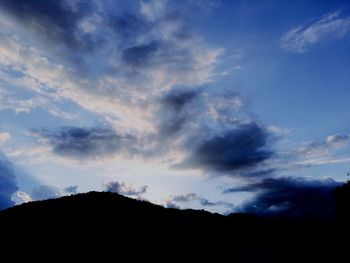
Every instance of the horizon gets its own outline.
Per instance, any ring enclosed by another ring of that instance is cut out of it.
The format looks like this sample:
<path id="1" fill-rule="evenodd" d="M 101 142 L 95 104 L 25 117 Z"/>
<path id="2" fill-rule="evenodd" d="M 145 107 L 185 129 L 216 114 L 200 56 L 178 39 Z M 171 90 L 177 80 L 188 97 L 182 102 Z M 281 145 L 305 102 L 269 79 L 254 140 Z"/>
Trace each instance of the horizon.
<path id="1" fill-rule="evenodd" d="M 76 1 L 2 0 L 0 7 L 0 210 L 21 203 L 92 191 L 110 191 L 168 207 L 202 209 L 223 214 L 238 212 L 261 214 L 301 214 L 322 216 L 331 206 L 329 201 L 332 189 L 347 181 L 350 158 L 350 127 L 347 121 L 350 75 L 350 4 L 346 1 L 250 1 L 190 0 Z"/>

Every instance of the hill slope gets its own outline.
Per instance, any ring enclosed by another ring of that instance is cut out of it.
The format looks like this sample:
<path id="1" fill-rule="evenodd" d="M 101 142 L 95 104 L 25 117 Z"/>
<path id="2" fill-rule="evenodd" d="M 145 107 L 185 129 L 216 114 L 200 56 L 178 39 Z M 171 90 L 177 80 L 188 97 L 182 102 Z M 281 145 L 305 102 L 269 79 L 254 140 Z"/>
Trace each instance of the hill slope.
<path id="1" fill-rule="evenodd" d="M 52 249 L 51 244 L 57 244 L 66 251 L 79 251 L 78 247 L 84 247 L 84 255 L 99 253 L 109 249 L 116 250 L 120 252 L 125 250 L 153 252 L 156 256 L 160 250 L 174 257 L 182 255 L 196 255 L 199 259 L 214 255 L 217 259 L 221 257 L 228 257 L 235 262 L 288 262 L 304 260 L 323 262 L 336 262 L 336 256 L 343 257 L 342 251 L 346 251 L 340 237 L 347 234 L 348 230 L 338 221 L 329 222 L 301 220 L 297 221 L 290 221 L 285 219 L 261 218 L 252 215 L 234 214 L 226 217 L 218 214 L 213 214 L 205 211 L 168 209 L 143 201 L 136 200 L 113 193 L 99 192 L 91 192 L 52 200 L 28 203 L 0 212 L 0 229 L 3 240 L 21 240 L 25 237 L 33 237 L 37 239 L 35 246 Z M 342 218 L 346 215 L 349 193 L 349 184 L 337 190 L 337 199 L 341 198 L 341 213 L 337 213 L 337 219 Z M 20 242 L 15 245 L 20 248 L 23 243 Z"/>

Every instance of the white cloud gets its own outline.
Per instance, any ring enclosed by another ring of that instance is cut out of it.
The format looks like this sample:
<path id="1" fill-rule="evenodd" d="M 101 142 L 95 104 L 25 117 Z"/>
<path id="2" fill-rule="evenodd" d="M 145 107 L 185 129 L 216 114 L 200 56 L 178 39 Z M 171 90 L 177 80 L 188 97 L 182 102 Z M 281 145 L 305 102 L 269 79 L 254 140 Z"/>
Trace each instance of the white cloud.
<path id="1" fill-rule="evenodd" d="M 307 51 L 311 46 L 316 44 L 321 41 L 326 41 L 332 39 L 339 39 L 343 37 L 350 32 L 350 17 L 346 17 L 342 18 L 340 12 L 334 12 L 324 16 L 319 20 L 309 25 L 305 26 L 299 26 L 288 31 L 281 39 L 281 47 L 285 49 L 290 51 L 303 53 Z"/>
<path id="2" fill-rule="evenodd" d="M 123 41 L 113 35 L 108 27 L 104 27 L 103 32 L 110 43 L 106 44 L 84 58 L 84 62 L 89 69 L 97 72 L 83 72 L 79 65 L 57 55 L 57 50 L 50 49 L 50 45 L 45 49 L 37 45 L 39 39 L 29 30 L 23 30 L 23 25 L 8 17 L 0 22 L 0 30 L 10 32 L 0 35 L 0 71 L 6 67 L 11 67 L 25 75 L 15 80 L 18 85 L 29 89 L 42 97 L 26 99 L 15 99 L 6 94 L 7 103 L 3 107 L 11 108 L 18 112 L 27 112 L 36 107 L 47 107 L 52 114 L 71 119 L 75 117 L 68 114 L 62 109 L 49 107 L 46 102 L 50 101 L 55 102 L 65 100 L 71 101 L 89 111 L 99 115 L 111 121 L 115 128 L 126 132 L 145 133 L 153 132 L 154 126 L 153 119 L 154 109 L 154 103 L 161 93 L 166 91 L 175 86 L 200 86 L 213 80 L 221 75 L 215 73 L 215 66 L 224 50 L 210 47 L 199 37 L 192 33 L 188 36 L 182 38 L 178 36 L 185 26 L 181 18 L 171 19 L 166 18 L 169 11 L 165 1 L 141 2 L 140 13 L 150 24 L 142 35 L 134 35 L 132 40 L 127 39 L 130 43 L 119 43 L 123 48 L 118 48 L 118 42 Z M 147 66 L 134 65 L 134 61 L 128 62 L 122 61 L 126 50 L 136 48 L 142 49 L 154 42 L 158 45 L 154 55 L 145 58 Z M 101 33 L 99 28 L 91 28 L 91 24 L 86 22 L 81 30 L 91 33 Z M 5 82 L 4 90 L 12 79 L 1 76 L 1 80 Z M 93 19 L 98 20 L 98 12 Z M 94 75 L 93 79 L 87 75 Z"/>
<path id="3" fill-rule="evenodd" d="M 11 138 L 9 137 L 11 137 L 9 133 L 4 132 L 0 132 L 0 144 L 5 142 Z"/>
<path id="4" fill-rule="evenodd" d="M 338 147 L 343 147 L 350 143 L 350 135 L 346 135 L 334 134 L 336 135 L 331 135 L 326 138 L 326 140 L 327 144 L 337 148 Z"/>
<path id="5" fill-rule="evenodd" d="M 160 18 L 160 17 L 164 15 L 164 13 L 166 6 L 166 0 L 151 0 L 153 1 L 144 2 L 146 1 L 141 1 L 140 10 L 143 15 L 148 19 L 152 21 L 153 21 Z"/>
<path id="6" fill-rule="evenodd" d="M 309 160 L 301 161 L 296 163 L 297 165 L 308 166 L 312 166 L 330 164 L 331 164 L 350 163 L 350 158 L 348 157 L 337 158 L 333 157 L 325 157 L 326 158 L 307 159 Z"/>
<path id="7" fill-rule="evenodd" d="M 350 135 L 346 135 L 334 134 L 335 135 L 330 135 L 325 138 L 324 140 L 320 141 L 314 141 L 309 143 L 300 149 L 299 148 L 299 153 L 304 157 L 313 157 L 330 156 L 334 150 L 347 146 L 350 142 Z"/>
<path id="8" fill-rule="evenodd" d="M 19 191 L 15 194 L 17 195 L 14 197 L 16 204 L 20 204 L 29 202 L 33 201 L 33 200 L 30 195 L 24 192 Z"/>

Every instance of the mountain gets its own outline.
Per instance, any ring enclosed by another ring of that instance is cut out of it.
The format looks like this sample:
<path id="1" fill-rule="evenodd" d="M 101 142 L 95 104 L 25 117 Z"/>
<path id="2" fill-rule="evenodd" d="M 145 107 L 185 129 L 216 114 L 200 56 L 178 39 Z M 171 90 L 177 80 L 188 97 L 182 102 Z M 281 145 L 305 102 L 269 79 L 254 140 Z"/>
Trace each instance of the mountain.
<path id="1" fill-rule="evenodd" d="M 54 256 L 66 258 L 71 255 L 89 259 L 98 255 L 100 260 L 112 257 L 118 259 L 128 251 L 129 259 L 159 259 L 164 254 L 163 261 L 183 260 L 187 258 L 206 259 L 215 257 L 216 260 L 227 259 L 233 262 L 346 262 L 337 260 L 346 257 L 347 243 L 342 238 L 349 236 L 345 221 L 349 218 L 350 185 L 346 184 L 336 190 L 337 212 L 331 221 L 320 221 L 312 219 L 294 220 L 283 218 L 265 218 L 247 214 L 233 214 L 225 216 L 201 210 L 179 210 L 155 205 L 146 201 L 136 200 L 114 193 L 104 192 L 92 192 L 48 200 L 23 204 L 0 212 L 0 232 L 3 245 L 2 254 L 6 253 L 6 247 L 15 248 L 19 251 L 26 250 L 28 256 L 39 251 L 50 251 Z"/>

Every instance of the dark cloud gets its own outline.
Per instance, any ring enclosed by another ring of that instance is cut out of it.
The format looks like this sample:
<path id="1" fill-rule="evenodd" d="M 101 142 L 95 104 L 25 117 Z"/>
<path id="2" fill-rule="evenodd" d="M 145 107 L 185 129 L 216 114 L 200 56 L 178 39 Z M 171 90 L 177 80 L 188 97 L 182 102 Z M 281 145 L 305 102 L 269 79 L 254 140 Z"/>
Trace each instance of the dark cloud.
<path id="1" fill-rule="evenodd" d="M 267 129 L 239 110 L 242 105 L 241 99 L 237 93 L 232 92 L 214 93 L 210 93 L 203 88 L 194 90 L 192 89 L 178 89 L 168 92 L 161 100 L 161 105 L 158 115 L 159 124 L 158 129 L 160 141 L 166 140 L 166 145 L 170 145 L 172 149 L 178 149 L 186 154 L 184 160 L 172 166 L 179 169 L 188 168 L 199 169 L 214 172 L 213 175 L 223 174 L 232 176 L 249 177 L 264 177 L 273 174 L 277 169 L 266 164 L 267 161 L 274 157 L 274 153 L 271 147 L 271 143 L 275 138 L 273 134 Z"/>
<path id="2" fill-rule="evenodd" d="M 125 149 L 131 150 L 131 145 L 137 140 L 132 136 L 119 134 L 111 128 L 90 128 L 68 127 L 63 127 L 56 130 L 40 129 L 33 130 L 33 133 L 41 138 L 46 139 L 48 144 L 52 147 L 53 152 L 59 155 L 77 158 L 94 158 L 103 157 L 127 150 Z"/>
<path id="3" fill-rule="evenodd" d="M 166 207 L 177 208 L 179 207 L 175 204 L 175 202 L 186 203 L 195 201 L 199 203 L 200 205 L 205 207 L 216 206 L 223 206 L 231 208 L 233 208 L 234 205 L 231 203 L 223 201 L 220 201 L 214 202 L 202 197 L 195 193 L 190 193 L 183 195 L 179 195 L 173 196 L 169 199 L 168 199 L 166 203 Z"/>
<path id="4" fill-rule="evenodd" d="M 162 100 L 162 103 L 167 106 L 175 110 L 181 110 L 187 104 L 192 101 L 195 97 L 199 95 L 200 91 L 199 90 L 179 89 L 175 89 L 177 90 L 173 90 L 166 95 Z"/>
<path id="5" fill-rule="evenodd" d="M 253 183 L 242 187 L 228 189 L 223 192 L 228 193 L 232 193 L 246 191 L 256 193 L 255 197 L 243 203 L 236 211 L 241 212 L 252 213 L 264 215 L 277 215 L 286 216 L 290 218 L 321 218 L 326 219 L 330 217 L 334 211 L 335 207 L 334 193 L 333 192 L 335 188 L 341 184 L 331 179 L 323 180 L 309 180 L 304 178 L 284 177 L 280 178 L 269 178 L 257 183 Z"/>
<path id="6" fill-rule="evenodd" d="M 68 186 L 64 188 L 63 187 L 63 192 L 67 194 L 76 194 L 77 192 L 77 190 L 78 186 L 76 185 L 72 186 Z"/>
<path id="7" fill-rule="evenodd" d="M 177 205 L 172 202 L 170 201 L 172 200 L 168 200 L 167 202 L 166 200 L 165 207 L 168 208 L 180 209 L 180 206 Z"/>
<path id="8" fill-rule="evenodd" d="M 43 1 L 37 0 L 4 0 L 0 2 L 0 6 L 9 13 L 11 14 L 33 31 L 43 35 L 54 41 L 63 42 L 72 48 L 84 48 L 88 42 L 87 38 L 81 39 L 77 31 L 77 27 L 82 18 L 90 14 L 93 6 L 91 1 L 64 1 L 47 0 Z"/>
<path id="9" fill-rule="evenodd" d="M 193 193 L 188 193 L 190 194 L 182 195 L 178 195 L 173 197 L 172 200 L 178 202 L 188 202 L 200 199 L 200 198 L 197 194 Z"/>
<path id="10" fill-rule="evenodd" d="M 13 170 L 12 164 L 9 162 L 4 160 L 0 160 L 0 210 L 13 206 L 15 203 L 11 200 L 12 196 L 18 189 L 16 179 L 16 177 Z"/>
<path id="11" fill-rule="evenodd" d="M 131 14 L 125 14 L 118 17 L 114 16 L 111 16 L 106 22 L 121 39 L 125 39 L 127 43 L 128 41 L 126 40 L 132 40 L 135 36 L 136 35 L 140 35 L 144 32 L 148 30 L 148 26 L 143 19 Z"/>
<path id="12" fill-rule="evenodd" d="M 177 89 L 170 92 L 164 96 L 161 100 L 161 104 L 160 111 L 158 115 L 159 121 L 159 133 L 161 138 L 167 138 L 171 137 L 175 135 L 182 129 L 183 129 L 188 121 L 191 121 L 191 107 L 195 106 L 190 104 L 196 97 L 200 96 L 200 90 L 193 90 Z"/>
<path id="13" fill-rule="evenodd" d="M 151 68 L 168 67 L 173 74 L 177 71 L 190 70 L 194 68 L 196 62 L 191 51 L 178 42 L 185 41 L 183 37 L 187 31 L 181 21 L 182 17 L 178 13 L 165 8 L 166 3 L 161 3 L 163 13 L 156 17 L 156 21 L 150 18 L 140 10 L 140 3 L 136 2 L 129 4 L 129 8 L 121 8 L 122 4 L 105 1 L 101 5 L 100 1 L 92 1 L 78 0 L 74 1 L 64 0 L 60 1 L 50 0 L 45 1 L 35 0 L 5 0 L 0 2 L 0 7 L 26 27 L 29 34 L 35 34 L 35 39 L 39 38 L 47 44 L 41 47 L 49 46 L 50 52 L 56 55 L 56 59 L 64 59 L 75 66 L 74 71 L 81 73 L 86 77 L 91 77 L 91 73 L 104 75 L 120 73 L 127 68 L 127 73 L 131 68 L 132 74 L 139 73 L 141 76 L 146 66 L 146 71 Z M 142 4 L 144 6 L 152 6 L 152 1 Z M 168 24 L 171 28 L 171 32 L 166 29 Z M 121 68 L 115 69 L 116 64 Z M 162 34 L 167 34 L 164 38 Z"/>
<path id="14" fill-rule="evenodd" d="M 139 189 L 134 188 L 132 185 L 127 185 L 127 184 L 123 182 L 113 181 L 114 182 L 109 182 L 105 184 L 105 191 L 111 192 L 115 192 L 123 195 L 130 196 L 135 196 L 140 197 L 144 194 L 145 194 L 148 188 L 149 187 L 145 185 L 140 187 Z"/>
<path id="15" fill-rule="evenodd" d="M 248 168 L 252 168 L 260 164 L 266 160 L 272 157 L 273 153 L 268 146 L 268 137 L 269 135 L 266 130 L 255 123 L 248 124 L 243 124 L 232 129 L 223 131 L 218 134 L 215 134 L 198 142 L 200 143 L 194 146 L 190 143 L 187 150 L 192 151 L 185 161 L 178 167 L 187 167 L 200 168 L 220 172 L 230 172 Z M 191 150 L 193 146 L 195 150 Z"/>
<path id="16" fill-rule="evenodd" d="M 160 48 L 160 43 L 156 41 L 153 41 L 153 42 L 141 45 L 131 47 L 124 50 L 122 56 L 124 62 L 135 67 L 146 66 L 153 64 L 152 61 L 155 57 L 156 59 L 157 52 Z"/>
<path id="17" fill-rule="evenodd" d="M 34 201 L 44 200 L 49 199 L 57 198 L 62 196 L 61 192 L 59 188 L 51 185 L 41 185 L 36 187 L 35 187 L 32 192 L 31 197 L 33 200 Z"/>

